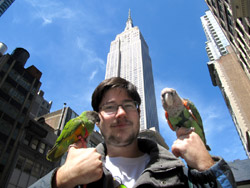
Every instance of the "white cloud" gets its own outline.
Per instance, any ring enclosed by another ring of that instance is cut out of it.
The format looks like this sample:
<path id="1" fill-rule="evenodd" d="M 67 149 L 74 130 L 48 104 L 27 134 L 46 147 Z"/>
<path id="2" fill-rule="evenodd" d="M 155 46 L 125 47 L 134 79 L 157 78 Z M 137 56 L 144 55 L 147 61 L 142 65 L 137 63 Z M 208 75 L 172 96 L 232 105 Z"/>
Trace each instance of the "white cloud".
<path id="1" fill-rule="evenodd" d="M 67 7 L 65 7 L 63 3 L 59 1 L 55 1 L 45 0 L 42 1 L 38 0 L 26 0 L 26 2 L 30 4 L 34 9 L 33 16 L 35 18 L 39 18 L 43 20 L 43 23 L 41 24 L 45 25 L 53 23 L 55 19 L 68 19 L 73 17 L 75 12 Z"/>
<path id="2" fill-rule="evenodd" d="M 217 103 L 211 103 L 209 104 L 201 105 L 200 114 L 202 118 L 203 122 L 203 125 L 205 130 L 206 136 L 212 140 L 215 134 L 221 134 L 228 128 L 227 126 L 228 124 L 232 124 L 228 118 L 228 114 L 227 110 L 222 108 L 221 106 L 216 104 Z"/>
<path id="3" fill-rule="evenodd" d="M 44 16 L 43 21 L 43 25 L 46 25 L 52 23 L 52 19 L 46 18 Z"/>
<path id="4" fill-rule="evenodd" d="M 89 80 L 93 80 L 93 79 L 98 72 L 96 69 L 95 72 L 94 70 L 89 78 Z"/>
<path id="5" fill-rule="evenodd" d="M 97 57 L 93 59 L 93 63 L 94 62 L 100 63 L 98 64 L 103 68 L 105 68 L 106 67 L 105 62 L 104 60 L 98 57 Z"/>
<path id="6" fill-rule="evenodd" d="M 85 38 L 77 37 L 76 40 L 76 44 L 79 50 L 81 50 L 81 52 L 83 52 L 86 62 L 85 60 L 85 64 L 82 64 L 82 69 L 86 69 L 86 63 L 91 64 L 97 65 L 97 67 L 103 70 L 105 69 L 105 61 L 99 57 L 97 56 L 96 52 L 88 47 L 87 42 Z"/>

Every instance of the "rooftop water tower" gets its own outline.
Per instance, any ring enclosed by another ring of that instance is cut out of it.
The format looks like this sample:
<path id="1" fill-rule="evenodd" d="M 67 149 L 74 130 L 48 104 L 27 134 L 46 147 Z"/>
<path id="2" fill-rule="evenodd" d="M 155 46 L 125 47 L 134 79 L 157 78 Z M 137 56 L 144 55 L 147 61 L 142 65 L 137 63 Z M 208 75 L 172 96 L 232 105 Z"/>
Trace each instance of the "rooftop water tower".
<path id="1" fill-rule="evenodd" d="M 0 42 L 0 57 L 4 55 L 4 54 L 7 50 L 8 49 L 6 45 L 4 43 Z"/>

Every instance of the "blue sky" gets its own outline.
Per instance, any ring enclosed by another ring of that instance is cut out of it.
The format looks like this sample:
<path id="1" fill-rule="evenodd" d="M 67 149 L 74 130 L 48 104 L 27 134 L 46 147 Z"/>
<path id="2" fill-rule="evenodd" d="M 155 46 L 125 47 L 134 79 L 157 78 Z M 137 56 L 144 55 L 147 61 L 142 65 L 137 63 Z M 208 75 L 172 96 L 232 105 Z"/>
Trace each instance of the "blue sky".
<path id="1" fill-rule="evenodd" d="M 176 138 L 175 133 L 170 130 L 166 122 L 160 100 L 160 93 L 163 88 L 170 87 L 177 89 L 180 95 L 193 101 L 199 110 L 203 120 L 208 145 L 212 148 L 211 154 L 221 156 L 228 161 L 247 158 L 239 137 L 219 88 L 212 85 L 207 66 L 208 59 L 205 49 L 206 40 L 200 19 L 208 8 L 205 1 L 197 0 L 188 1 L 184 0 L 135 0 L 90 0 L 76 0 L 72 1 L 62 0 L 23 0 L 14 2 L 11 6 L 0 18 L 0 41 L 5 43 L 8 47 L 7 53 L 11 53 L 17 47 L 22 47 L 29 51 L 30 55 L 25 67 L 34 65 L 42 72 L 41 89 L 45 92 L 44 99 L 53 101 L 51 112 L 62 108 L 64 102 L 79 114 L 83 111 L 91 109 L 91 96 L 94 89 L 105 78 L 106 61 L 111 41 L 124 30 L 130 7 L 134 26 L 138 26 L 148 45 L 153 67 L 160 133 L 170 147 Z"/>

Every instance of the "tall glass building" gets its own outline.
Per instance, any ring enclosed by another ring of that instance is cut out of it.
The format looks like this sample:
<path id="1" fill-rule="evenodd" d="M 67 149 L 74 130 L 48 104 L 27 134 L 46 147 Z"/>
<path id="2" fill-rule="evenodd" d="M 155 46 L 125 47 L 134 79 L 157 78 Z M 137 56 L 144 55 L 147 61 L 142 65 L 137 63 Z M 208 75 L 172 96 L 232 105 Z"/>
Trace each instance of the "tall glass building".
<path id="1" fill-rule="evenodd" d="M 222 55 L 224 55 L 228 53 L 226 47 L 227 45 L 228 47 L 229 43 L 227 39 L 216 20 L 212 14 L 211 11 L 206 11 L 205 15 L 201 17 L 201 21 L 206 35 L 207 40 L 206 45 L 206 50 L 210 61 L 219 59 Z"/>
<path id="2" fill-rule="evenodd" d="M 234 51 L 235 51 L 241 65 L 250 80 L 250 23 L 250 1 L 248 0 L 205 0 L 210 10 L 214 16 L 221 28 L 225 34 Z"/>
<path id="3" fill-rule="evenodd" d="M 223 96 L 241 140 L 244 148 L 248 157 L 250 158 L 250 124 L 249 126 L 250 118 L 250 94 L 250 81 L 242 66 L 239 62 L 238 55 L 233 48 L 223 31 L 215 17 L 211 11 L 206 11 L 205 15 L 201 17 L 201 21 L 206 35 L 207 40 L 206 45 L 206 49 L 209 59 L 208 65 L 209 71 L 213 85 L 219 87 Z"/>
<path id="4" fill-rule="evenodd" d="M 9 7 L 14 1 L 15 0 L 0 0 L 0 18 L 2 15 Z"/>
<path id="5" fill-rule="evenodd" d="M 137 88 L 142 100 L 142 103 L 140 107 L 141 111 L 141 117 L 140 122 L 141 126 L 141 130 L 148 129 L 154 127 L 159 133 L 159 129 L 158 120 L 155 93 L 154 83 L 152 69 L 151 59 L 149 53 L 148 47 L 138 27 L 136 25 L 134 28 L 130 12 L 129 10 L 129 15 L 126 24 L 125 30 L 121 33 L 116 36 L 115 40 L 111 42 L 110 48 L 110 52 L 108 53 L 105 78 L 108 78 L 118 76 L 126 79 L 133 83 Z"/>

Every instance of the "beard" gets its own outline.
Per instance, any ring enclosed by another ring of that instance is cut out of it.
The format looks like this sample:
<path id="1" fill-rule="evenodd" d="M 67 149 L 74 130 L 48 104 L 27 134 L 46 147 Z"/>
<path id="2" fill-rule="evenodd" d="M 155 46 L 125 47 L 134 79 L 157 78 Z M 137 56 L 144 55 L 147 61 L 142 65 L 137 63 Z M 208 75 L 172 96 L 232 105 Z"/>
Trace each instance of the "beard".
<path id="1" fill-rule="evenodd" d="M 126 139 L 125 139 L 120 140 L 122 139 L 118 136 L 112 135 L 111 134 L 108 138 L 104 136 L 104 137 L 106 144 L 111 145 L 118 147 L 123 147 L 127 146 L 131 144 L 137 139 L 138 135 L 138 133 L 131 133 Z"/>
<path id="2" fill-rule="evenodd" d="M 103 136 L 106 144 L 118 147 L 124 147 L 129 145 L 133 143 L 137 139 L 139 132 L 139 127 L 141 126 L 138 126 L 138 128 L 137 130 L 133 129 L 133 125 L 134 126 L 131 122 L 128 123 L 131 123 L 132 128 L 128 130 L 124 130 L 114 131 L 109 135 L 106 135 L 102 133 Z M 138 125 L 139 125 L 139 121 L 138 120 Z"/>

